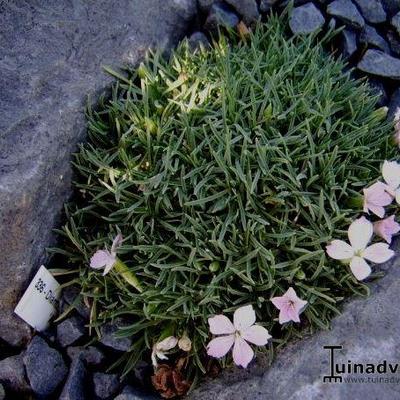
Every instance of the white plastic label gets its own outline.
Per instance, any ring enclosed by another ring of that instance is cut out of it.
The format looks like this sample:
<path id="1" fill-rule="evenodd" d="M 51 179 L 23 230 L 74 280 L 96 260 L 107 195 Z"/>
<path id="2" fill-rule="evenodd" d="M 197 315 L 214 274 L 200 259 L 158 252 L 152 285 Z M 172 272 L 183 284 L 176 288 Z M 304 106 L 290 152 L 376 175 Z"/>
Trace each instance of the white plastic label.
<path id="1" fill-rule="evenodd" d="M 56 305 L 60 295 L 60 285 L 45 267 L 42 265 L 35 276 L 17 305 L 14 311 L 16 314 L 36 330 L 41 331 L 45 330 L 51 317 L 53 316 L 56 311 Z"/>

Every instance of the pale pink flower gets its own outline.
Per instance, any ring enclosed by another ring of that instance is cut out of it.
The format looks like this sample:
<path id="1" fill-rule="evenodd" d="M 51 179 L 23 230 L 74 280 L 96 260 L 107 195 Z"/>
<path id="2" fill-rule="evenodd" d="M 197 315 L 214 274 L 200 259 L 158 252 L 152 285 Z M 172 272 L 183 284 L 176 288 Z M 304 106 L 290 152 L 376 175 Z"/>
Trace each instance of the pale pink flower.
<path id="1" fill-rule="evenodd" d="M 395 216 L 393 215 L 389 217 L 380 221 L 374 222 L 373 225 L 373 229 L 375 234 L 382 238 L 388 243 L 390 244 L 392 239 L 392 236 L 400 231 L 400 224 L 395 221 Z"/>
<path id="2" fill-rule="evenodd" d="M 271 301 L 278 310 L 280 311 L 279 316 L 279 323 L 282 324 L 291 321 L 296 322 L 300 322 L 300 314 L 303 310 L 307 303 L 307 301 L 300 299 L 293 288 L 290 286 L 283 296 L 280 296 L 272 298 Z"/>
<path id="3" fill-rule="evenodd" d="M 371 269 L 366 260 L 376 263 L 382 263 L 387 261 L 394 255 L 394 251 L 389 248 L 388 244 L 382 243 L 377 243 L 367 246 L 373 235 L 373 224 L 364 217 L 361 217 L 353 222 L 348 229 L 349 244 L 341 240 L 334 240 L 327 246 L 326 250 L 329 256 L 335 259 L 344 261 L 350 265 L 350 268 L 357 280 L 362 280 L 371 274 Z"/>
<path id="4" fill-rule="evenodd" d="M 386 191 L 392 196 L 396 198 L 396 202 L 400 205 L 400 165 L 395 161 L 384 161 L 382 168 L 382 175 L 387 185 Z"/>
<path id="5" fill-rule="evenodd" d="M 210 341 L 207 347 L 207 354 L 216 358 L 220 358 L 226 355 L 233 346 L 233 359 L 236 365 L 246 368 L 254 356 L 254 352 L 247 342 L 260 346 L 266 345 L 271 336 L 269 335 L 268 330 L 261 326 L 255 324 L 256 318 L 253 306 L 249 305 L 238 308 L 234 313 L 233 324 L 225 315 L 217 315 L 208 319 L 211 333 L 215 335 L 223 335 L 215 338 Z"/>
<path id="6" fill-rule="evenodd" d="M 381 218 L 383 218 L 385 211 L 384 207 L 392 203 L 393 198 L 387 191 L 388 186 L 382 182 L 376 182 L 368 188 L 363 190 L 364 197 L 364 201 L 363 208 L 366 213 L 372 212 Z"/>
<path id="7" fill-rule="evenodd" d="M 151 357 L 153 365 L 155 368 L 158 364 L 157 358 L 163 360 L 169 359 L 168 358 L 166 354 L 171 350 L 176 347 L 178 343 L 178 339 L 177 338 L 173 336 L 168 336 L 170 337 L 167 337 L 161 341 L 156 343 L 153 347 Z"/>
<path id="8" fill-rule="evenodd" d="M 96 251 L 94 255 L 91 258 L 90 263 L 90 267 L 94 269 L 104 269 L 103 275 L 108 274 L 115 264 L 117 260 L 117 256 L 116 249 L 121 245 L 123 238 L 121 234 L 118 234 L 114 239 L 112 244 L 111 251 L 106 250 L 100 250 Z"/>

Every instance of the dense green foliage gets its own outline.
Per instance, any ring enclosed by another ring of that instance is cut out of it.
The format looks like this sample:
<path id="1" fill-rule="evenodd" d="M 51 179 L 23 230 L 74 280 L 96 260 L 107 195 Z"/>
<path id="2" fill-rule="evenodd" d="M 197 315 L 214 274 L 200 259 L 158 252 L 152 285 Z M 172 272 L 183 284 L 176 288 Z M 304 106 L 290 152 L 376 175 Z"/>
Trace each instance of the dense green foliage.
<path id="1" fill-rule="evenodd" d="M 184 42 L 167 61 L 154 53 L 136 70 L 131 70 L 125 75 L 113 73 L 118 79 L 113 88 L 111 99 L 104 101 L 99 110 L 89 112 L 89 138 L 74 159 L 76 196 L 67 209 L 68 222 L 63 232 L 65 239 L 59 252 L 67 256 L 70 267 L 78 269 L 82 291 L 92 303 L 92 324 L 95 328 L 116 316 L 127 316 L 132 323 L 119 333 L 134 337 L 134 346 L 125 358 L 127 371 L 139 357 L 150 358 L 146 351 L 166 332 L 178 335 L 186 331 L 193 342 L 192 356 L 193 366 L 205 370 L 205 345 L 210 339 L 206 318 L 221 312 L 229 314 L 240 305 L 253 304 L 259 321 L 271 332 L 278 346 L 317 327 L 328 328 L 330 319 L 338 312 L 337 303 L 352 293 L 367 293 L 367 286 L 356 281 L 347 267 L 326 258 L 324 249 L 329 239 L 345 237 L 348 225 L 361 208 L 351 209 L 349 201 L 379 176 L 381 160 L 389 156 L 389 130 L 365 84 L 352 80 L 341 62 L 327 56 L 315 37 L 288 38 L 282 20 L 272 17 L 267 24 L 261 26 L 245 41 L 220 39 L 212 49 L 192 52 Z M 137 275 L 144 289 L 140 295 L 113 271 L 105 277 L 88 267 L 89 258 L 98 249 L 110 246 L 118 228 L 126 239 L 117 254 Z M 268 299 L 286 291 L 291 285 L 309 304 L 302 316 L 303 324 L 280 327 L 276 320 L 278 312 Z"/>

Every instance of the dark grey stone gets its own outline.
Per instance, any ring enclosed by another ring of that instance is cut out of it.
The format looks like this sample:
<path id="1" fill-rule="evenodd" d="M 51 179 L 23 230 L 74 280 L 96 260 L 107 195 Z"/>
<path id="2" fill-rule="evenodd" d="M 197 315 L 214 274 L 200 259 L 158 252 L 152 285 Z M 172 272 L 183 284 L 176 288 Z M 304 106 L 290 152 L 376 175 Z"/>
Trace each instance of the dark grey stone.
<path id="1" fill-rule="evenodd" d="M 342 46 L 342 50 L 343 54 L 346 58 L 350 58 L 357 50 L 357 34 L 352 30 L 348 29 L 344 29 L 342 32 L 342 39 L 343 37 Z"/>
<path id="2" fill-rule="evenodd" d="M 224 27 L 225 28 L 234 28 L 239 22 L 238 16 L 222 3 L 221 4 L 217 3 L 212 5 L 204 25 L 204 28 L 214 34 L 218 33 L 218 28 Z"/>
<path id="3" fill-rule="evenodd" d="M 74 347 L 67 347 L 67 353 L 70 359 L 73 360 L 79 356 L 88 366 L 98 366 L 102 364 L 105 360 L 105 356 L 101 350 L 94 346 L 90 346 L 86 347 L 82 346 L 78 346 Z"/>
<path id="4" fill-rule="evenodd" d="M 35 336 L 30 343 L 24 355 L 23 359 L 26 369 L 28 379 L 32 388 L 33 392 L 39 396 L 48 396 L 53 393 L 62 382 L 69 371 L 60 353 L 53 348 L 49 347 L 45 340 L 39 336 Z"/>
<path id="5" fill-rule="evenodd" d="M 382 77 L 400 80 L 400 60 L 385 53 L 379 50 L 369 49 L 364 55 L 360 62 L 358 63 L 357 68 L 364 72 L 374 75 Z"/>
<path id="6" fill-rule="evenodd" d="M 212 5 L 218 1 L 216 0 L 198 0 L 198 4 L 200 11 L 204 13 L 208 13 L 210 10 Z"/>
<path id="7" fill-rule="evenodd" d="M 67 380 L 64 386 L 61 394 L 58 400 L 85 400 L 87 392 L 86 391 L 87 386 L 86 384 L 87 376 L 87 372 L 82 359 L 79 357 L 74 359 L 71 365 Z"/>
<path id="8" fill-rule="evenodd" d="M 400 34 L 400 12 L 398 13 L 392 17 L 391 22 L 391 24 L 395 29 L 398 34 Z"/>
<path id="9" fill-rule="evenodd" d="M 345 304 L 342 314 L 333 320 L 331 330 L 321 331 L 316 334 L 288 346 L 278 354 L 271 367 L 264 368 L 260 376 L 254 375 L 257 366 L 253 364 L 245 375 L 243 370 L 236 369 L 224 372 L 218 379 L 210 379 L 187 396 L 187 400 L 263 400 L 267 399 L 280 400 L 346 400 L 351 399 L 378 400 L 390 400 L 399 399 L 400 388 L 397 383 L 347 383 L 343 382 L 323 383 L 323 376 L 330 373 L 328 351 L 322 347 L 329 345 L 341 345 L 344 350 L 336 352 L 335 362 L 347 364 L 347 360 L 357 363 L 379 363 L 383 360 L 394 363 L 398 362 L 400 355 L 399 339 L 400 323 L 400 315 L 398 311 L 398 298 L 400 291 L 400 256 L 374 269 L 386 271 L 386 276 L 370 284 L 371 294 L 369 298 L 355 298 Z M 373 376 L 398 379 L 398 374 L 379 374 Z M 363 377 L 367 379 L 369 375 L 345 375 L 344 377 Z M 393 246 L 399 251 L 399 240 Z"/>
<path id="10" fill-rule="evenodd" d="M 349 0 L 336 0 L 328 5 L 327 9 L 327 13 L 338 18 L 344 22 L 345 24 L 350 25 L 356 28 L 364 28 L 365 22 L 362 16 L 355 5 Z"/>
<path id="11" fill-rule="evenodd" d="M 294 8 L 290 17 L 289 24 L 291 29 L 294 34 L 307 34 L 312 33 L 320 29 L 324 24 L 325 20 L 322 14 L 316 7 L 313 3 L 307 3 L 307 4 Z"/>
<path id="12" fill-rule="evenodd" d="M 379 98 L 377 105 L 377 107 L 381 107 L 387 105 L 388 101 L 389 100 L 384 86 L 382 82 L 376 79 L 370 79 L 368 82 L 370 87 L 371 87 L 373 94 L 378 96 Z"/>
<path id="13" fill-rule="evenodd" d="M 104 345 L 119 351 L 127 351 L 131 347 L 132 343 L 132 339 L 128 337 L 122 338 L 117 338 L 115 334 L 119 331 L 117 330 L 127 325 L 122 319 L 116 319 L 113 323 L 109 322 L 102 325 L 100 329 L 101 336 L 99 340 Z"/>
<path id="14" fill-rule="evenodd" d="M 97 397 L 101 399 L 107 399 L 116 394 L 120 387 L 120 382 L 117 374 L 108 374 L 99 372 L 93 373 L 93 379 L 94 391 Z"/>
<path id="15" fill-rule="evenodd" d="M 400 88 L 397 88 L 393 93 L 390 99 L 389 106 L 388 115 L 387 117 L 389 121 L 393 121 L 395 117 L 396 113 L 400 115 Z"/>
<path id="16" fill-rule="evenodd" d="M 84 321 L 80 318 L 76 316 L 72 316 L 63 321 L 57 325 L 57 340 L 62 347 L 66 347 L 73 344 L 84 336 L 86 332 L 84 325 Z"/>
<path id="17" fill-rule="evenodd" d="M 389 16 L 392 16 L 400 11 L 400 0 L 381 0 L 383 6 L 385 10 Z"/>
<path id="18" fill-rule="evenodd" d="M 23 353 L 18 355 L 12 356 L 4 359 L 0 361 L 0 383 L 4 385 L 5 388 L 10 389 L 15 392 L 26 392 L 30 391 L 30 386 L 26 378 L 25 374 L 25 370 L 23 360 Z"/>
<path id="19" fill-rule="evenodd" d="M 206 48 L 210 46 L 210 42 L 209 42 L 207 37 L 203 32 L 197 31 L 193 33 L 192 33 L 190 37 L 188 38 L 188 42 L 191 49 L 194 50 L 201 47 L 205 47 Z"/>
<path id="20" fill-rule="evenodd" d="M 114 400 L 158 400 L 161 398 L 160 397 L 150 394 L 144 393 L 142 390 L 134 388 L 134 387 L 127 385 L 123 390 Z M 206 400 L 206 398 L 202 399 Z"/>
<path id="21" fill-rule="evenodd" d="M 368 25 L 366 25 L 360 35 L 360 43 L 367 45 L 365 46 L 375 47 L 387 53 L 391 52 L 390 51 L 390 47 L 389 45 L 383 37 L 379 34 L 375 28 Z"/>
<path id="22" fill-rule="evenodd" d="M 225 2 L 231 5 L 242 18 L 242 19 L 246 24 L 250 24 L 256 21 L 260 17 L 256 1 L 254 0 L 225 0 Z"/>
<path id="23" fill-rule="evenodd" d="M 363 16 L 368 22 L 373 23 L 380 23 L 385 22 L 387 17 L 384 9 L 380 0 L 354 0 L 358 6 Z"/>
<path id="24" fill-rule="evenodd" d="M 266 13 L 270 11 L 274 6 L 274 5 L 278 3 L 278 0 L 261 0 L 259 5 L 259 9 L 261 13 Z"/>
<path id="25" fill-rule="evenodd" d="M 101 70 L 103 65 L 118 67 L 125 63 L 136 64 L 144 55 L 146 48 L 150 45 L 168 49 L 182 38 L 195 16 L 197 0 L 100 0 L 96 1 L 74 0 L 48 0 L 44 1 L 2 1 L 0 15 L 0 107 L 1 111 L 0 126 L 0 244 L 3 253 L 0 262 L 0 337 L 17 347 L 29 341 L 31 330 L 26 324 L 13 315 L 15 305 L 35 272 L 47 259 L 45 248 L 55 243 L 54 227 L 58 226 L 64 203 L 71 195 L 71 154 L 76 148 L 77 143 L 85 138 L 86 124 L 84 112 L 88 94 L 94 102 L 98 95 L 113 79 Z"/>
<path id="26" fill-rule="evenodd" d="M 390 48 L 392 52 L 393 53 L 397 56 L 400 56 L 400 40 L 396 32 L 392 30 L 389 29 L 386 33 L 386 37 L 388 42 L 389 42 Z"/>
<path id="27" fill-rule="evenodd" d="M 86 320 L 88 320 L 90 312 L 89 308 L 84 304 L 82 295 L 80 293 L 80 289 L 76 286 L 68 286 L 62 290 L 62 298 L 67 305 L 73 306 L 78 313 Z"/>

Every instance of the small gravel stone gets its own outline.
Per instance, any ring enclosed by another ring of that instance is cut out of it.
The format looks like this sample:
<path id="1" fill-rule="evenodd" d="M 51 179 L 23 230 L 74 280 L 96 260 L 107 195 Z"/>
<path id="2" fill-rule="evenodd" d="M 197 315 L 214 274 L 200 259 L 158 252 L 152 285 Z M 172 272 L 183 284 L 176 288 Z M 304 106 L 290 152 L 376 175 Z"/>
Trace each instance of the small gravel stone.
<path id="1" fill-rule="evenodd" d="M 259 9 L 261 13 L 265 13 L 269 12 L 272 8 L 277 2 L 279 0 L 261 0 L 259 5 Z"/>
<path id="2" fill-rule="evenodd" d="M 67 347 L 67 353 L 71 360 L 73 360 L 79 356 L 88 366 L 99 366 L 104 362 L 105 358 L 104 354 L 101 350 L 94 346 L 90 346 L 86 347 L 82 346 L 78 346 L 74 347 Z"/>
<path id="3" fill-rule="evenodd" d="M 386 32 L 386 36 L 390 46 L 391 51 L 397 56 L 400 56 L 400 41 L 398 36 L 396 32 L 392 30 L 389 30 Z"/>
<path id="4" fill-rule="evenodd" d="M 384 9 L 380 0 L 354 0 L 357 5 L 361 11 L 361 13 L 365 19 L 369 22 L 374 23 L 380 23 L 385 22 L 387 17 Z"/>
<path id="5" fill-rule="evenodd" d="M 120 382 L 117 374 L 109 374 L 98 372 L 93 374 L 93 381 L 95 394 L 101 399 L 106 399 L 116 394 L 120 386 Z"/>
<path id="6" fill-rule="evenodd" d="M 366 25 L 363 30 L 360 36 L 360 43 L 367 45 L 365 46 L 370 46 L 375 47 L 385 52 L 389 53 L 390 49 L 389 45 L 381 35 L 379 35 L 379 34 L 375 28 L 368 25 Z"/>
<path id="7" fill-rule="evenodd" d="M 350 58 L 357 50 L 357 34 L 352 30 L 348 29 L 344 29 L 342 32 L 343 42 L 343 46 L 342 50 L 343 54 L 346 58 Z"/>
<path id="8" fill-rule="evenodd" d="M 222 3 L 220 4 L 213 4 L 211 8 L 205 23 L 204 26 L 205 29 L 213 33 L 217 33 L 219 27 L 234 28 L 239 22 L 238 16 Z"/>
<path id="9" fill-rule="evenodd" d="M 192 33 L 190 37 L 188 38 L 188 42 L 191 49 L 194 50 L 201 47 L 201 46 L 205 47 L 209 47 L 211 45 L 210 44 L 207 37 L 203 32 L 197 31 L 193 33 Z"/>
<path id="10" fill-rule="evenodd" d="M 0 400 L 4 400 L 5 398 L 5 392 L 4 388 L 2 384 L 0 384 Z"/>
<path id="11" fill-rule="evenodd" d="M 393 18 L 391 20 L 391 25 L 394 27 L 398 34 L 400 34 L 400 12 L 393 16 Z"/>
<path id="12" fill-rule="evenodd" d="M 159 400 L 159 397 L 156 396 L 151 394 L 147 394 L 140 390 L 128 385 L 123 389 L 122 393 L 117 396 L 114 400 Z"/>
<path id="13" fill-rule="evenodd" d="M 293 9 L 292 14 L 289 21 L 289 25 L 291 29 L 294 34 L 308 34 L 316 31 L 321 28 L 325 24 L 325 20 L 323 16 L 313 3 L 308 3 L 304 5 Z"/>
<path id="14" fill-rule="evenodd" d="M 63 321 L 57 325 L 57 339 L 62 347 L 66 347 L 73 344 L 85 335 L 84 321 L 82 319 L 75 316 L 73 316 Z"/>
<path id="15" fill-rule="evenodd" d="M 60 353 L 56 350 L 48 346 L 45 340 L 39 336 L 35 336 L 30 343 L 23 358 L 28 378 L 33 391 L 40 396 L 48 396 L 54 392 L 64 379 L 68 372 L 68 370 Z"/>
<path id="16" fill-rule="evenodd" d="M 381 0 L 383 7 L 389 16 L 392 16 L 399 12 L 400 12 L 400 1 L 398 0 Z"/>
<path id="17" fill-rule="evenodd" d="M 242 16 L 243 21 L 247 24 L 257 21 L 260 15 L 258 11 L 257 4 L 255 0 L 225 0 L 225 2 L 231 5 L 235 9 L 238 14 Z"/>
<path id="18" fill-rule="evenodd" d="M 350 25 L 356 28 L 364 28 L 365 22 L 362 16 L 355 5 L 349 0 L 336 0 L 328 5 L 327 9 L 327 13 L 338 18 L 344 22 L 345 24 Z"/>
<path id="19" fill-rule="evenodd" d="M 388 116 L 387 116 L 389 121 L 393 121 L 395 117 L 395 116 L 400 110 L 400 87 L 393 92 L 393 93 L 390 99 L 389 106 Z"/>
<path id="20" fill-rule="evenodd" d="M 82 358 L 78 357 L 72 362 L 67 380 L 65 384 L 61 394 L 58 400 L 86 400 L 85 391 L 85 383 L 87 374 Z"/>
<path id="21" fill-rule="evenodd" d="M 132 344 L 132 340 L 128 337 L 122 338 L 117 338 L 115 335 L 119 328 L 121 328 L 127 325 L 122 319 L 116 319 L 113 324 L 110 322 L 102 325 L 100 329 L 101 337 L 99 341 L 106 346 L 114 349 L 120 351 L 126 351 L 130 348 Z"/>
<path id="22" fill-rule="evenodd" d="M 389 55 L 379 50 L 369 49 L 364 55 L 362 59 L 359 63 L 357 67 L 362 71 L 370 74 L 375 75 L 382 77 L 400 80 L 400 60 Z"/>
<path id="23" fill-rule="evenodd" d="M 26 392 L 30 390 L 30 387 L 25 376 L 25 370 L 23 362 L 23 354 L 12 356 L 4 359 L 0 361 L 0 382 L 7 388 L 13 391 L 18 392 Z"/>

